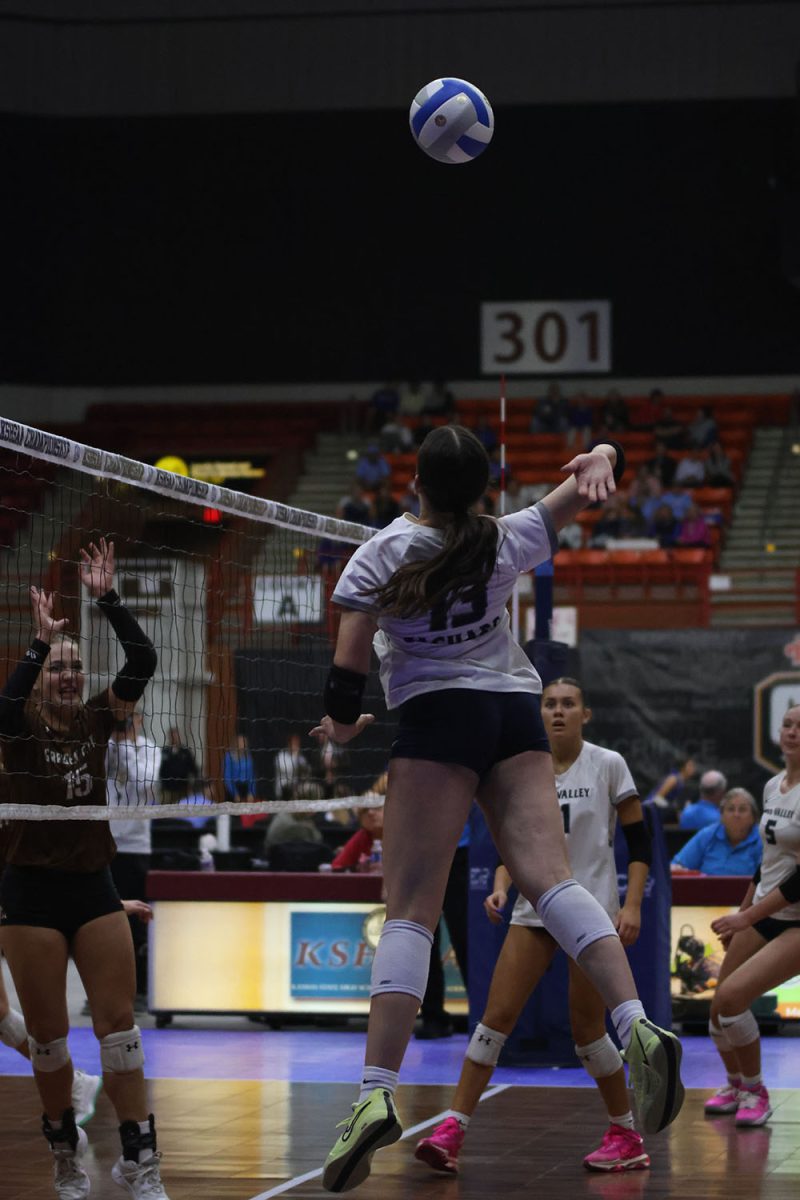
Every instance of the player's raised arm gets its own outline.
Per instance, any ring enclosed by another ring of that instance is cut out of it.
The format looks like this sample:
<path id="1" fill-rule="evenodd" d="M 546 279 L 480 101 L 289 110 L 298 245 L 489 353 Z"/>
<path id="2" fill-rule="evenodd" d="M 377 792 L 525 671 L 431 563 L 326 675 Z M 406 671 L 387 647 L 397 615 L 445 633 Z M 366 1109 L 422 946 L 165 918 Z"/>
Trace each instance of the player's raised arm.
<path id="1" fill-rule="evenodd" d="M 560 469 L 570 476 L 540 501 L 547 508 L 556 529 L 562 528 L 589 504 L 605 500 L 616 491 L 616 484 L 621 478 L 625 468 L 625 457 L 621 446 L 615 442 L 604 442 L 594 447 L 591 452 L 577 455 Z"/>

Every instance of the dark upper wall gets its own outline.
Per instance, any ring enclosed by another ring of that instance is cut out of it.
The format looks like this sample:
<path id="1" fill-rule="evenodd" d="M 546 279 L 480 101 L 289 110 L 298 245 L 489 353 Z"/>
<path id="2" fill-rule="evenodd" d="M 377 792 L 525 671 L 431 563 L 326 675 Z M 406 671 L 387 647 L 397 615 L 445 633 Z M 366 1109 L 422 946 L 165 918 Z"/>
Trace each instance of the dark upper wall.
<path id="1" fill-rule="evenodd" d="M 792 95 L 800 35 L 800 7 L 795 0 L 734 0 L 727 2 L 675 0 L 415 0 L 199 0 L 0 0 L 0 112 L 74 115 L 218 113 L 406 108 L 420 85 L 445 73 L 476 81 L 497 105 L 772 97 Z"/>
<path id="2" fill-rule="evenodd" d="M 393 112 L 84 120 L 0 117 L 5 184 L 0 194 L 5 239 L 0 297 L 0 380 L 32 383 L 109 384 L 377 379 L 387 377 L 475 378 L 479 373 L 478 314 L 481 300 L 612 298 L 614 306 L 614 374 L 624 376 L 794 373 L 800 371 L 800 295 L 781 274 L 777 184 L 787 176 L 796 136 L 793 102 L 775 100 L 651 105 L 498 107 L 495 142 L 478 162 L 454 168 L 431 162 L 413 145 L 403 113 Z"/>

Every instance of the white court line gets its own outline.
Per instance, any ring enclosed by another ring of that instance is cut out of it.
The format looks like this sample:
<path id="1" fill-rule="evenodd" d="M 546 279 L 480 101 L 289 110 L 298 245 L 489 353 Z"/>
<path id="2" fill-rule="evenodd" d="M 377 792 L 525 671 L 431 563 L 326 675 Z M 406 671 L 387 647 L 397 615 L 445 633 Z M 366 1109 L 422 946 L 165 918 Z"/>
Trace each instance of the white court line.
<path id="1" fill-rule="evenodd" d="M 315 1170 L 293 1178 L 282 1184 L 251 1198 L 251 1200 L 268 1200 L 291 1190 L 295 1187 L 322 1176 L 322 1167 Z M 404 1131 L 399 1141 L 405 1140 L 441 1121 L 449 1110 L 445 1110 L 435 1116 Z M 501 1084 L 493 1087 L 482 1094 L 479 1103 L 508 1089 L 512 1085 L 506 1084 Z"/>

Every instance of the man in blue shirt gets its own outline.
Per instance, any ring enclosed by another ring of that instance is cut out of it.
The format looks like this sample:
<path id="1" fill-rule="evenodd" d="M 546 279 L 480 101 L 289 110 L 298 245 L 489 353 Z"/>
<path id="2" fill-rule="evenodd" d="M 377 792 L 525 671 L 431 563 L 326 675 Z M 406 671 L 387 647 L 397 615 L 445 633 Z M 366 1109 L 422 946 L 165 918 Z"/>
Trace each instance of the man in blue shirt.
<path id="1" fill-rule="evenodd" d="M 671 868 L 674 873 L 694 870 L 710 875 L 731 875 L 752 876 L 761 861 L 762 845 L 758 825 L 758 808 L 754 798 L 746 789 L 734 788 L 724 797 L 719 820 L 701 829 L 685 844 L 672 861 Z"/>
<path id="2" fill-rule="evenodd" d="M 702 775 L 700 782 L 700 795 L 698 801 L 686 805 L 679 817 L 680 828 L 688 830 L 698 830 L 707 825 L 716 824 L 720 818 L 720 806 L 727 787 L 726 777 L 720 771 L 710 770 Z"/>

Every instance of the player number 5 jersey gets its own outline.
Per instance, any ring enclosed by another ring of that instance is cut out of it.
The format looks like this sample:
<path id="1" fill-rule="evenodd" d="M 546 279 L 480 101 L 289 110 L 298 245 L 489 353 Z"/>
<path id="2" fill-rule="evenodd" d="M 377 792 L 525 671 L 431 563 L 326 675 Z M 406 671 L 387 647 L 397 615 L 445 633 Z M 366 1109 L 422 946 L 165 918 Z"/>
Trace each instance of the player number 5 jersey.
<path id="1" fill-rule="evenodd" d="M 757 903 L 793 873 L 797 866 L 800 853 L 800 783 L 785 793 L 781 793 L 781 785 L 785 778 L 785 771 L 766 782 L 763 794 L 763 810 L 760 822 L 760 833 L 763 845 L 760 881 L 754 893 L 753 903 Z M 777 920 L 800 920 L 800 902 L 786 906 L 771 915 Z"/>

